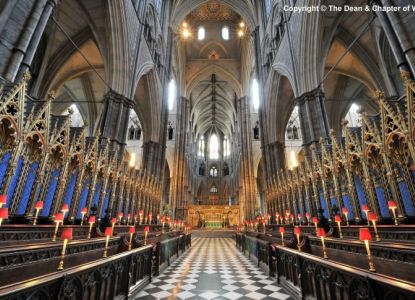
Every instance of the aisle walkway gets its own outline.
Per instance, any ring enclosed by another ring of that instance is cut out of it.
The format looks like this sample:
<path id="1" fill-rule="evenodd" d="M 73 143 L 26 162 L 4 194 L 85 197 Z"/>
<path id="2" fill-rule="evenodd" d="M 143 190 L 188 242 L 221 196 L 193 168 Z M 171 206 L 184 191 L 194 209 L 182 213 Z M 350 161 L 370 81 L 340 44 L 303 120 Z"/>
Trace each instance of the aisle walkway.
<path id="1" fill-rule="evenodd" d="M 227 238 L 194 238 L 192 241 L 192 247 L 170 267 L 152 281 L 135 299 L 205 299 L 209 300 L 214 299 L 291 299 L 288 295 L 284 293 L 274 280 L 270 278 L 260 270 L 243 255 L 237 250 L 234 240 Z"/>

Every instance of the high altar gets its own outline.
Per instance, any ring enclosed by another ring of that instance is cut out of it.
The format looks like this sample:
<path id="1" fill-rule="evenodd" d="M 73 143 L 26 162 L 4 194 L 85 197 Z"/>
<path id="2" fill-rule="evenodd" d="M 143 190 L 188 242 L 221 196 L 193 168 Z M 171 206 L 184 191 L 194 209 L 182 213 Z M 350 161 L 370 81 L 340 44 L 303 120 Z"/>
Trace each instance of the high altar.
<path id="1" fill-rule="evenodd" d="M 203 226 L 207 228 L 220 228 L 228 226 L 237 225 L 239 222 L 240 213 L 239 212 L 240 209 L 238 205 L 192 205 L 188 207 L 188 212 L 187 221 L 191 226 L 195 227 L 199 226 Z"/>

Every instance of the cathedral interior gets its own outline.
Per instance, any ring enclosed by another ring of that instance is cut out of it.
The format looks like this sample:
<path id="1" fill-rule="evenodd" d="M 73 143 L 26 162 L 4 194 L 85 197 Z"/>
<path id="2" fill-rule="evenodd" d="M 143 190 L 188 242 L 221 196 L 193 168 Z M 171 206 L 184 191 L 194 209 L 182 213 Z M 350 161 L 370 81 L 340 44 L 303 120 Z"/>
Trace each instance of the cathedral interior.
<path id="1" fill-rule="evenodd" d="M 0 1 L 0 299 L 63 299 L 229 299 L 415 300 L 415 2 L 409 0 L 5 0 Z"/>

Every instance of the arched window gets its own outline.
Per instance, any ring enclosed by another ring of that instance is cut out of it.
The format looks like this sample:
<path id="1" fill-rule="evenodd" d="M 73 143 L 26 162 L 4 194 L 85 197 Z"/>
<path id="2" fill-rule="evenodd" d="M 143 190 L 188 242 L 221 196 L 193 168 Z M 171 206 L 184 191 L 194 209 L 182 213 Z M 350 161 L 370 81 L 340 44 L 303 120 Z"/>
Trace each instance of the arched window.
<path id="1" fill-rule="evenodd" d="M 214 166 L 213 165 L 210 169 L 209 174 L 211 177 L 217 177 L 218 173 L 218 171 L 216 167 Z"/>
<path id="2" fill-rule="evenodd" d="M 162 0 L 155 0 L 155 6 L 158 13 L 159 15 L 161 11 L 161 6 Z"/>
<path id="3" fill-rule="evenodd" d="M 223 169 L 223 176 L 228 176 L 229 174 L 229 168 L 227 164 L 225 162 Z"/>
<path id="4" fill-rule="evenodd" d="M 128 139 L 131 140 L 133 140 L 135 136 L 135 130 L 133 126 L 131 126 L 129 130 L 129 135 Z"/>
<path id="5" fill-rule="evenodd" d="M 252 81 L 251 90 L 251 94 L 253 106 L 255 110 L 258 110 L 259 106 L 259 86 L 258 82 L 256 78 L 255 77 Z"/>
<path id="6" fill-rule="evenodd" d="M 174 104 L 176 96 L 176 84 L 174 79 L 171 79 L 168 86 L 168 108 L 169 110 L 173 110 L 174 106 Z"/>
<path id="7" fill-rule="evenodd" d="M 219 140 L 216 134 L 215 133 L 210 136 L 209 147 L 209 157 L 212 159 L 219 159 Z"/>
<path id="8" fill-rule="evenodd" d="M 135 131 L 135 138 L 136 140 L 140 140 L 141 138 L 141 127 L 138 127 Z"/>
<path id="9" fill-rule="evenodd" d="M 259 139 L 259 123 L 257 120 L 256 125 L 253 129 L 254 135 L 254 139 L 257 140 Z"/>
<path id="10" fill-rule="evenodd" d="M 223 40 L 229 40 L 229 27 L 227 26 L 223 26 L 221 30 L 221 35 Z"/>
<path id="11" fill-rule="evenodd" d="M 204 136 L 201 136 L 200 140 L 199 138 L 198 152 L 198 156 L 204 158 L 205 147 Z"/>
<path id="12" fill-rule="evenodd" d="M 228 139 L 227 140 L 227 136 L 224 136 L 223 148 L 224 156 L 227 157 L 230 155 L 230 143 Z"/>
<path id="13" fill-rule="evenodd" d="M 168 128 L 168 139 L 171 140 L 173 139 L 173 136 L 174 130 L 170 122 L 169 121 Z"/>
<path id="14" fill-rule="evenodd" d="M 355 103 L 353 103 L 350 107 L 348 112 L 345 117 L 345 120 L 348 121 L 348 127 L 360 127 L 361 125 L 360 115 L 359 114 L 360 106 Z"/>
<path id="15" fill-rule="evenodd" d="M 84 126 L 84 121 L 82 116 L 76 104 L 71 104 L 69 108 L 71 110 L 72 110 L 71 122 L 71 126 L 76 127 L 80 127 Z"/>
<path id="16" fill-rule="evenodd" d="M 292 129 L 293 137 L 293 139 L 297 140 L 299 139 L 299 135 L 298 128 L 294 125 Z"/>
<path id="17" fill-rule="evenodd" d="M 205 38 L 205 28 L 202 26 L 201 25 L 198 29 L 197 36 L 198 40 L 204 40 Z"/>

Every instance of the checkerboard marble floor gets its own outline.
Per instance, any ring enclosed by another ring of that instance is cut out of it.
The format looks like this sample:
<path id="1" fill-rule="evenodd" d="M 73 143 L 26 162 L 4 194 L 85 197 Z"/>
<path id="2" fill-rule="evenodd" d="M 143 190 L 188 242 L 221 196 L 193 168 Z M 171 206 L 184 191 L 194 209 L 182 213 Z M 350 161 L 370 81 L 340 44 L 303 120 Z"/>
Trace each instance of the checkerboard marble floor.
<path id="1" fill-rule="evenodd" d="M 192 247 L 161 274 L 157 277 L 153 278 L 152 282 L 145 287 L 145 289 L 138 294 L 135 299 L 204 299 L 208 300 L 215 299 L 293 299 L 281 289 L 274 280 L 268 276 L 258 268 L 236 248 L 234 240 L 230 238 L 194 238 L 192 241 Z"/>

